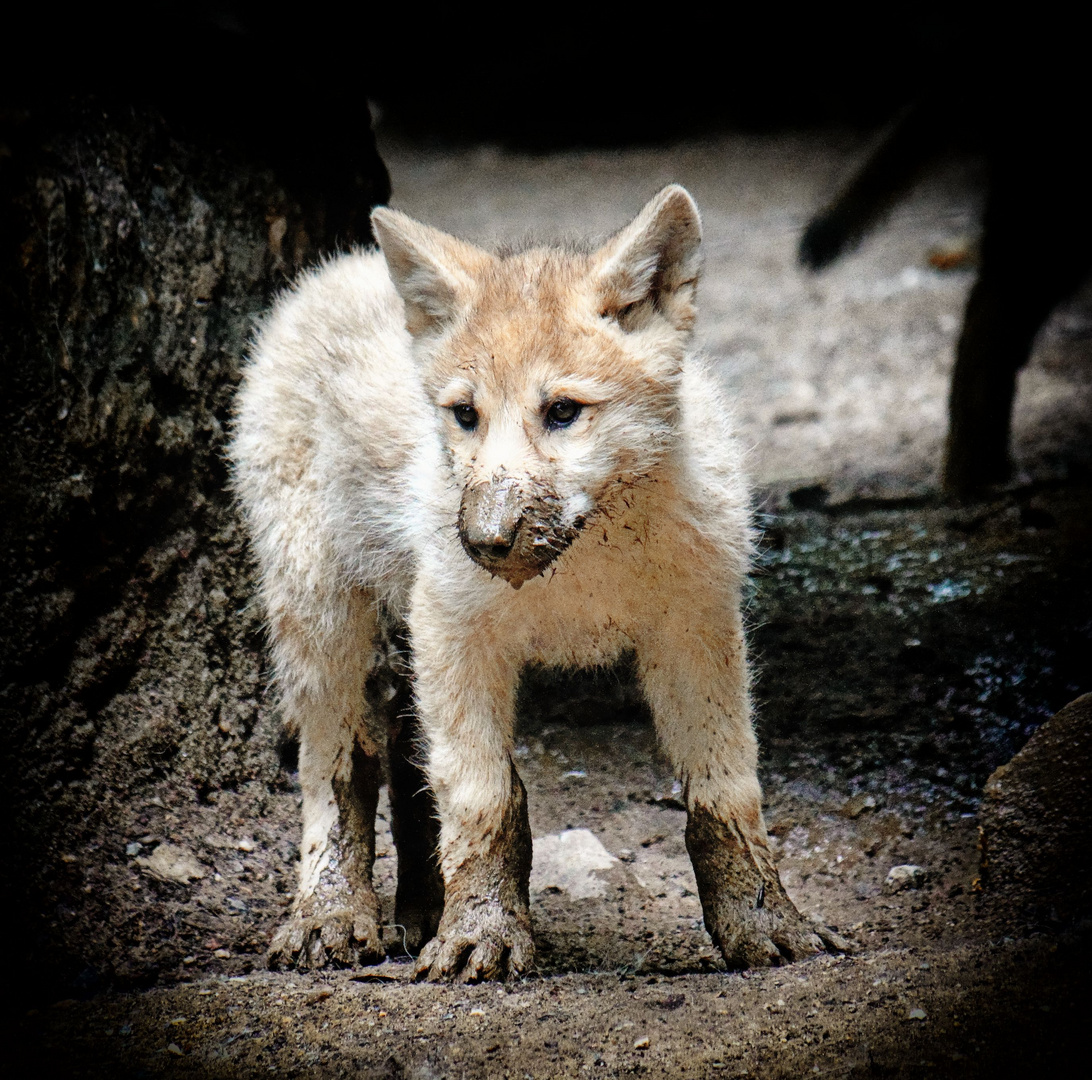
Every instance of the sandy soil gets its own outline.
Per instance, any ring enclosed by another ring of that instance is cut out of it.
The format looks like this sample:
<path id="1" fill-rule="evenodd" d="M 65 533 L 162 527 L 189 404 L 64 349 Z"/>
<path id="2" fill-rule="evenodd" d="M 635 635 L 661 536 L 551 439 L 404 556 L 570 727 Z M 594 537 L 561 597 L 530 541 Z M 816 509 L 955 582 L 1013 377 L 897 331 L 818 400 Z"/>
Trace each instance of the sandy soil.
<path id="1" fill-rule="evenodd" d="M 936 272 L 927 263 L 931 248 L 973 240 L 979 204 L 975 163 L 951 161 L 926 180 L 858 252 L 818 278 L 796 270 L 793 251 L 802 224 L 853 157 L 852 139 L 813 135 L 739 138 L 669 150 L 520 157 L 489 148 L 441 155 L 385 140 L 398 207 L 469 238 L 611 231 L 667 181 L 684 182 L 703 209 L 707 240 L 700 341 L 721 363 L 750 452 L 765 540 L 750 602 L 767 813 L 785 883 L 796 903 L 852 940 L 855 952 L 761 972 L 725 974 L 706 935 L 682 836 L 684 813 L 625 670 L 559 685 L 537 673 L 524 686 L 518 753 L 536 839 L 588 829 L 614 859 L 577 885 L 546 867 L 533 882 L 539 972 L 509 986 L 414 986 L 390 926 L 386 965 L 313 975 L 267 973 L 262 953 L 291 896 L 299 831 L 296 780 L 288 767 L 278 788 L 255 784 L 205 796 L 167 785 L 130 810 L 128 832 L 100 850 L 70 852 L 56 870 L 68 885 L 125 896 L 110 932 L 129 942 L 134 991 L 101 994 L 16 1013 L 16 1045 L 35 1073 L 80 1076 L 362 1076 L 434 1078 L 579 1076 L 1002 1076 L 1046 1068 L 1065 1076 L 1088 998 L 1081 967 L 1090 950 L 1087 929 L 1020 925 L 978 888 L 976 807 L 983 782 L 1053 710 L 1092 687 L 1089 552 L 1092 301 L 1079 297 L 1056 312 L 1020 385 L 1016 427 L 1017 482 L 973 508 L 944 508 L 934 494 L 951 349 L 972 271 Z M 393 848 L 383 833 L 377 875 L 387 912 L 393 904 Z M 916 886 L 892 892 L 884 883 L 892 866 L 921 866 Z M 816 484 L 826 490 L 823 509 L 802 508 Z"/>

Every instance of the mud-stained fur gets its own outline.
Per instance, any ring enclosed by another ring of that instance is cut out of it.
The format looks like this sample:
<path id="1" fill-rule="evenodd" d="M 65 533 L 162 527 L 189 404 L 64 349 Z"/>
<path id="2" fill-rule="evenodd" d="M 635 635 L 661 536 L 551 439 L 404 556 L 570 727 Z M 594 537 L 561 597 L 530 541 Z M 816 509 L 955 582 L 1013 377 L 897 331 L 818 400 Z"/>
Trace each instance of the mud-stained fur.
<path id="1" fill-rule="evenodd" d="M 411 710 L 427 746 L 428 791 L 418 792 L 413 825 L 401 819 L 407 791 L 393 791 L 400 880 L 397 921 L 408 926 L 422 977 L 479 979 L 526 971 L 534 960 L 527 892 L 531 849 L 525 794 L 513 761 L 513 710 L 519 672 L 528 662 L 593 667 L 632 650 L 661 740 L 684 784 L 689 815 L 686 837 L 710 934 L 732 967 L 789 960 L 824 947 L 824 939 L 799 915 L 781 887 L 762 821 L 740 600 L 750 552 L 748 498 L 726 402 L 703 361 L 690 352 L 701 235 L 699 212 L 684 189 L 671 185 L 601 248 L 522 246 L 494 255 L 381 207 L 372 217 L 381 250 L 352 253 L 306 275 L 280 299 L 257 340 L 240 392 L 232 450 L 235 488 L 251 529 L 285 717 L 300 732 L 304 833 L 296 908 L 272 944 L 273 963 L 316 966 L 328 960 L 372 959 L 380 950 L 371 872 L 377 762 L 387 742 L 396 748 L 392 779 L 408 771 L 406 713 Z M 413 706 L 404 687 L 366 696 L 399 632 L 409 644 Z M 434 800 L 440 835 L 429 834 L 428 800 Z M 444 886 L 428 856 L 435 844 Z"/>

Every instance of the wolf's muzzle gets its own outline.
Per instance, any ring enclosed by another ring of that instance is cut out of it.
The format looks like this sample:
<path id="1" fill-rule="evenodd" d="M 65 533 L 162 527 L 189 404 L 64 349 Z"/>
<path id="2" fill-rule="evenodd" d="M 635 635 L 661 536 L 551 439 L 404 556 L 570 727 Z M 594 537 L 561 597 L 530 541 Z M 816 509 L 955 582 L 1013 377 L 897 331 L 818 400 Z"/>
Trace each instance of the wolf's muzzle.
<path id="1" fill-rule="evenodd" d="M 459 517 L 459 537 L 468 556 L 492 574 L 502 577 L 516 588 L 539 574 L 573 542 L 579 530 L 579 523 L 567 527 L 563 525 L 561 500 L 552 492 L 529 490 L 514 477 L 505 477 L 489 483 L 470 486 L 464 490 Z"/>

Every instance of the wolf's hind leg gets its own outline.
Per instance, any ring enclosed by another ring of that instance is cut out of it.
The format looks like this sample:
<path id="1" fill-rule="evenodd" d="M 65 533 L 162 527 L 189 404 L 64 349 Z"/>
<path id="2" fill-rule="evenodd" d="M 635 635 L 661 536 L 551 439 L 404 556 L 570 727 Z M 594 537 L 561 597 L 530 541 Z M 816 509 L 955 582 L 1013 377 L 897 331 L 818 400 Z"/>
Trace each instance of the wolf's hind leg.
<path id="1" fill-rule="evenodd" d="M 405 949 L 414 957 L 435 934 L 443 911 L 444 887 L 439 860 L 439 822 L 435 799 L 423 768 L 424 753 L 410 679 L 409 650 L 404 628 L 384 619 L 381 626 L 381 652 L 387 657 L 370 675 L 366 690 L 374 715 L 385 718 L 389 751 L 391 827 L 398 862 L 394 920 Z"/>
<path id="2" fill-rule="evenodd" d="M 761 810 L 761 791 L 757 776 L 757 746 L 750 720 L 743 634 L 739 625 L 705 635 L 694 633 L 690 619 L 672 635 L 670 622 L 663 624 L 653 646 L 639 651 L 642 678 L 661 740 L 685 786 L 688 815 L 685 840 L 693 865 L 707 930 L 730 969 L 793 961 L 827 948 L 842 949 L 845 942 L 802 918 L 783 888 L 769 847 Z M 688 614 L 701 606 L 680 605 Z M 715 615 L 707 625 L 718 625 Z"/>
<path id="3" fill-rule="evenodd" d="M 380 751 L 365 719 L 364 683 L 375 656 L 376 616 L 370 597 L 349 590 L 332 597 L 323 610 L 301 610 L 271 598 L 269 605 L 276 667 L 285 721 L 300 734 L 299 772 L 303 799 L 303 830 L 298 890 L 289 920 L 274 933 L 269 956 L 270 967 L 320 968 L 326 964 L 374 963 L 384 956 L 378 926 L 378 904 L 372 881 L 375 852 L 375 815 L 381 775 Z"/>

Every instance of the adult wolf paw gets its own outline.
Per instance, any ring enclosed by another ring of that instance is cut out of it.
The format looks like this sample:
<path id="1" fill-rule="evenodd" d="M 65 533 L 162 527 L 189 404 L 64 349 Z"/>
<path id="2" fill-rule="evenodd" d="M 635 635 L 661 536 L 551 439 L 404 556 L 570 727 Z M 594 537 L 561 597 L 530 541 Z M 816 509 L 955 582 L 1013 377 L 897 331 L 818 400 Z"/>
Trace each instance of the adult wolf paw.
<path id="1" fill-rule="evenodd" d="M 435 938 L 426 945 L 416 962 L 414 973 L 417 980 L 474 982 L 504 978 L 509 975 L 518 975 L 528 970 L 534 962 L 534 945 L 527 913 L 520 915 L 504 910 L 496 901 L 484 901 L 464 908 L 450 919 L 446 912 Z"/>
<path id="2" fill-rule="evenodd" d="M 366 965 L 380 962 L 385 956 L 375 915 L 365 911 L 343 908 L 310 916 L 297 912 L 274 933 L 268 956 L 268 964 L 271 969 L 315 970 L 330 964 L 336 966 Z"/>

